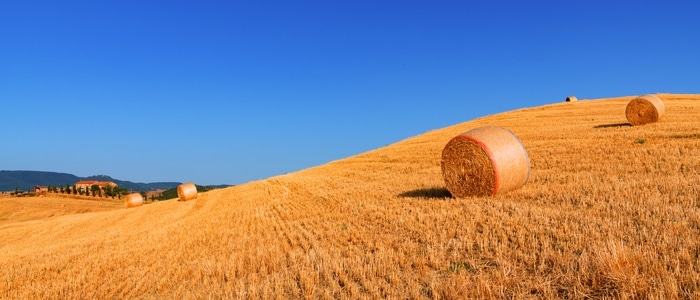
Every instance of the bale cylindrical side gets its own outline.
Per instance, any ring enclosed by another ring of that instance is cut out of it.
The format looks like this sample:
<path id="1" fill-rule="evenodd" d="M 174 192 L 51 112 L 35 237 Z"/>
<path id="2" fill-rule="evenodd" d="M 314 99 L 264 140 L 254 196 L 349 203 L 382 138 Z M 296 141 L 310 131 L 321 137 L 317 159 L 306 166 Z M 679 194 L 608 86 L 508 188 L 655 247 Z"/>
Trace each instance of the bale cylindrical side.
<path id="1" fill-rule="evenodd" d="M 179 199 L 179 201 L 185 201 L 192 200 L 197 198 L 197 191 L 196 186 L 194 183 L 188 182 L 190 183 L 185 183 L 178 186 L 177 191 Z"/>
<path id="2" fill-rule="evenodd" d="M 566 102 L 573 102 L 578 101 L 577 97 L 575 96 L 570 96 L 566 98 Z"/>
<path id="3" fill-rule="evenodd" d="M 137 193 L 132 193 L 127 195 L 124 199 L 124 203 L 126 208 L 142 206 L 143 204 L 143 198 L 141 194 Z"/>
<path id="4" fill-rule="evenodd" d="M 526 183 L 529 177 L 530 168 L 529 157 L 521 141 L 509 130 L 494 126 L 485 126 L 468 131 L 451 139 L 443 149 L 441 163 L 442 174 L 447 188 L 454 197 L 489 196 L 507 192 L 521 187 Z"/>
<path id="5" fill-rule="evenodd" d="M 663 101 L 657 95 L 644 95 L 631 100 L 626 107 L 626 117 L 629 123 L 633 125 L 642 125 L 657 122 L 665 112 L 665 106 Z"/>

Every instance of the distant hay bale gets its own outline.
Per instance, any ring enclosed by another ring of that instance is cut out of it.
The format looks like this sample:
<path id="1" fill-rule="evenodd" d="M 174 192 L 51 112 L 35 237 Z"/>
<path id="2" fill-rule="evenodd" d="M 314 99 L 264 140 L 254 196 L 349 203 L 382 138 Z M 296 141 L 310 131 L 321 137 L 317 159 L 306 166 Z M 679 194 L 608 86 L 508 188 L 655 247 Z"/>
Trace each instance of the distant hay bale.
<path id="1" fill-rule="evenodd" d="M 566 102 L 574 102 L 578 101 L 577 97 L 575 96 L 570 96 L 566 98 Z"/>
<path id="2" fill-rule="evenodd" d="M 190 183 L 185 183 L 178 186 L 177 191 L 179 199 L 179 201 L 185 201 L 192 200 L 197 198 L 197 191 L 196 186 L 194 183 L 188 182 Z"/>
<path id="3" fill-rule="evenodd" d="M 126 208 L 142 206 L 143 204 L 143 198 L 141 194 L 139 193 L 132 193 L 127 195 L 124 199 L 124 203 Z"/>
<path id="4" fill-rule="evenodd" d="M 665 112 L 665 106 L 663 101 L 656 95 L 644 95 L 631 100 L 626 107 L 626 117 L 629 123 L 633 125 L 640 125 L 657 122 Z"/>
<path id="5" fill-rule="evenodd" d="M 443 149 L 441 163 L 442 174 L 449 192 L 455 197 L 484 196 L 490 196 L 507 192 L 521 187 L 528 181 L 530 169 L 529 157 L 520 140 L 509 130 L 494 126 L 487 126 L 473 129 L 451 139 Z"/>

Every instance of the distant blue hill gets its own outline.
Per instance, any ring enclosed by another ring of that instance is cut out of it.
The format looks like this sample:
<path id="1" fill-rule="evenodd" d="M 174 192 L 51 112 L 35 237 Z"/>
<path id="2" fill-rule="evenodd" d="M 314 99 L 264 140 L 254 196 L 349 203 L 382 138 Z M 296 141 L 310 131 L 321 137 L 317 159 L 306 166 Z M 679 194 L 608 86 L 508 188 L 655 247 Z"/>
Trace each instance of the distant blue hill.
<path id="1" fill-rule="evenodd" d="M 79 177 L 72 174 L 54 172 L 36 171 L 14 171 L 0 170 L 0 191 L 13 191 L 18 188 L 21 191 L 33 190 L 36 185 L 42 186 L 55 185 L 59 186 L 72 185 L 81 180 L 111 181 L 129 190 L 138 191 L 148 191 L 161 189 L 164 190 L 174 188 L 181 184 L 180 182 L 165 182 L 143 183 L 137 183 L 115 179 L 105 175 L 97 175 L 86 177 Z"/>

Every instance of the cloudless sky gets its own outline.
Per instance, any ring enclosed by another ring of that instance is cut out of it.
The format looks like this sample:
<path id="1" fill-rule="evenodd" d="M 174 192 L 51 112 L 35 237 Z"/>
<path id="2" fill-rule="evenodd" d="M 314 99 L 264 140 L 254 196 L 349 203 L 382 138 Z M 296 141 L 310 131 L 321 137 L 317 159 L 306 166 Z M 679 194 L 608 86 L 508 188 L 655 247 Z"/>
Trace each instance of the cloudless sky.
<path id="1" fill-rule="evenodd" d="M 426 132 L 495 113 L 563 101 L 569 94 L 585 99 L 655 93 L 697 93 L 700 76 L 700 1 L 251 1 L 66 1 L 3 1 L 0 5 L 0 170 L 29 170 L 63 172 L 83 176 L 103 174 L 134 182 L 193 181 L 199 184 L 238 184 L 311 167 L 371 150 Z"/>

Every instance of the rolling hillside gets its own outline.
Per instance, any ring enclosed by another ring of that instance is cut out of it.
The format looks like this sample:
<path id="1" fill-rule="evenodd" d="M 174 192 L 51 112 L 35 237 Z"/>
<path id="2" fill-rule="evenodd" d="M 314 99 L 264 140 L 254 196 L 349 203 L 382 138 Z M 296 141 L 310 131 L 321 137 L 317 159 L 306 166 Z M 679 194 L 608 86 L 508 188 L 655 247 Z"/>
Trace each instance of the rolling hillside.
<path id="1" fill-rule="evenodd" d="M 121 187 L 131 190 L 138 191 L 147 191 L 161 189 L 168 189 L 177 187 L 181 183 L 177 182 L 164 182 L 142 183 L 137 183 L 129 181 L 118 180 L 106 175 L 96 175 L 85 177 L 79 177 L 72 174 L 41 171 L 16 171 L 0 170 L 0 191 L 15 191 L 15 189 L 22 191 L 33 190 L 35 185 L 43 186 L 54 185 L 61 186 L 72 185 L 81 180 L 87 180 L 110 181 L 117 183 Z"/>
<path id="2" fill-rule="evenodd" d="M 17 189 L 20 191 L 25 191 L 29 190 L 32 191 L 35 185 L 46 186 L 50 184 L 64 186 L 67 184 L 71 185 L 80 180 L 80 178 L 72 174 L 52 172 L 38 171 L 16 171 L 0 170 L 0 191 L 14 191 Z"/>
<path id="3" fill-rule="evenodd" d="M 561 103 L 496 114 L 430 132 L 373 151 L 290 174 L 200 194 L 194 202 L 164 201 L 135 208 L 59 216 L 41 220 L 0 224 L 0 298 L 69 299 L 140 298 L 146 299 L 235 298 L 363 298 L 619 298 L 700 299 L 700 95 L 661 94 L 667 109 L 660 122 L 642 126 L 628 126 L 624 112 L 628 97 Z M 484 125 L 498 125 L 512 130 L 522 141 L 529 154 L 532 168 L 529 181 L 523 188 L 491 198 L 452 198 L 444 187 L 440 171 L 440 152 L 449 139 L 467 130 Z"/>

